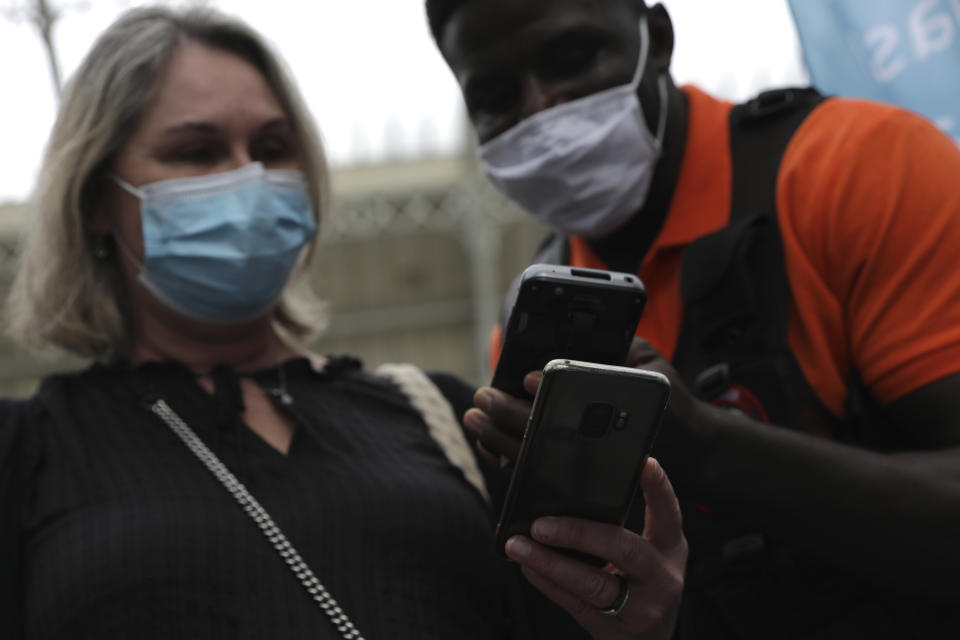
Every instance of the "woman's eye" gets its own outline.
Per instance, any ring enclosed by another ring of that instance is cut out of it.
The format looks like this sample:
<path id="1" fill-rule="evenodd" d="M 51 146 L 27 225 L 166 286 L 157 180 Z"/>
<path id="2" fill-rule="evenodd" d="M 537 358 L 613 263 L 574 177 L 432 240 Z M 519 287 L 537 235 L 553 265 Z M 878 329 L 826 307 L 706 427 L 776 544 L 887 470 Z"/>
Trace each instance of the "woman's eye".
<path id="1" fill-rule="evenodd" d="M 271 139 L 257 143 L 252 151 L 252 157 L 256 160 L 264 162 L 287 160 L 293 156 L 293 147 L 286 140 L 280 139 Z"/>
<path id="2" fill-rule="evenodd" d="M 219 152 L 215 147 L 208 145 L 201 145 L 197 146 L 190 146 L 177 149 L 173 151 L 171 155 L 172 159 L 178 162 L 197 164 L 204 164 L 216 161 L 219 156 Z"/>

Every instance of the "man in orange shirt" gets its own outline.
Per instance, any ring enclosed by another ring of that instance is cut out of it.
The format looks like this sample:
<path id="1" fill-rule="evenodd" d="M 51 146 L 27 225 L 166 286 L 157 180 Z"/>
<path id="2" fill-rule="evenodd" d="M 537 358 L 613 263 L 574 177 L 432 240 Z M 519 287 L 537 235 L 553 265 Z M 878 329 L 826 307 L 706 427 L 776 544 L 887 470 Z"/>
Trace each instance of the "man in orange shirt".
<path id="1" fill-rule="evenodd" d="M 640 0 L 426 0 L 435 41 L 460 84 L 478 138 L 480 159 L 493 184 L 555 230 L 553 258 L 570 264 L 639 273 L 649 298 L 631 362 L 667 374 L 674 385 L 670 408 L 655 451 L 687 505 L 684 513 L 691 552 L 680 638 L 955 638 L 960 622 L 948 609 L 960 594 L 960 326 L 960 149 L 933 125 L 901 109 L 869 102 L 819 97 L 804 90 L 770 94 L 737 110 L 693 87 L 677 88 L 668 74 L 675 36 L 663 5 L 648 7 Z M 519 441 L 505 424 L 523 425 L 529 403 L 483 387 L 465 423 L 489 452 L 512 455 Z M 763 133 L 774 115 L 797 109 L 791 102 L 802 104 L 780 147 Z"/>

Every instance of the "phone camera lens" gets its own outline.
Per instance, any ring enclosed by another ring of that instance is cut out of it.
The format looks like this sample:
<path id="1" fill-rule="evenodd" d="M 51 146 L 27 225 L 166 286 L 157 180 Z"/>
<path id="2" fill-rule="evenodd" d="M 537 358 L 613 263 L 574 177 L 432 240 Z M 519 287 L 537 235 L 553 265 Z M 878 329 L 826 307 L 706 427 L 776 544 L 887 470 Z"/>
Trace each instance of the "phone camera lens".
<path id="1" fill-rule="evenodd" d="M 591 438 L 599 438 L 605 435 L 610 427 L 615 415 L 615 410 L 613 406 L 607 403 L 599 403 L 595 402 L 588 405 L 584 410 L 581 420 L 579 430 L 583 436 Z"/>
<path id="2" fill-rule="evenodd" d="M 564 288 L 560 286 L 559 286 L 554 289 L 554 294 L 558 297 L 560 297 L 564 295 Z"/>
<path id="3" fill-rule="evenodd" d="M 625 429 L 629 421 L 629 412 L 625 411 L 620 411 L 617 416 L 614 425 L 614 430 L 619 431 Z"/>

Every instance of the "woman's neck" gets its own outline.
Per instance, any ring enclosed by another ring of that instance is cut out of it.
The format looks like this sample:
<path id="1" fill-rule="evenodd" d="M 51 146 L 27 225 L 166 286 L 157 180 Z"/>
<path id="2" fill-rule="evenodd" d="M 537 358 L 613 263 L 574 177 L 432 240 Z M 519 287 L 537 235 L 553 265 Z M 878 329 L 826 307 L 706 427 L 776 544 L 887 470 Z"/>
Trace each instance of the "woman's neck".
<path id="1" fill-rule="evenodd" d="M 284 360 L 297 355 L 296 351 L 282 341 L 277 334 L 270 316 L 266 315 L 247 323 L 226 326 L 203 324 L 180 317 L 158 317 L 154 315 L 140 314 L 132 346 L 128 351 L 127 358 L 133 366 L 152 361 L 177 361 L 199 375 L 209 373 L 215 366 L 224 364 L 232 366 L 237 372 L 248 372 L 275 366 Z"/>

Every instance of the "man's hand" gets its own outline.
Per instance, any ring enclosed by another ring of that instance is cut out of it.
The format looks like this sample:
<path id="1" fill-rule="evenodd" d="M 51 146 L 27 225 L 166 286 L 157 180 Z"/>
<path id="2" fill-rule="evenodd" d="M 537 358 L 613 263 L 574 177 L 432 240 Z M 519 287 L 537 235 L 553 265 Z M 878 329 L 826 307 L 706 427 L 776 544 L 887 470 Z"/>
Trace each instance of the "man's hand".
<path id="1" fill-rule="evenodd" d="M 618 526 L 571 518 L 540 518 L 532 526 L 533 541 L 520 535 L 511 537 L 506 544 L 506 554 L 520 564 L 525 577 L 549 598 L 565 609 L 596 639 L 621 639 L 666 640 L 672 636 L 682 591 L 687 557 L 687 542 L 682 532 L 680 509 L 669 479 L 655 459 L 650 458 L 642 472 L 641 485 L 646 504 L 644 533 L 640 535 Z M 581 551 L 608 560 L 610 571 L 581 562 L 559 552 L 551 547 L 559 547 Z M 622 603 L 620 611 L 614 615 L 601 611 Z"/>
<path id="2" fill-rule="evenodd" d="M 682 491 L 696 474 L 704 451 L 709 449 L 712 436 L 716 431 L 716 416 L 722 410 L 697 398 L 682 379 L 676 369 L 660 355 L 648 341 L 640 338 L 634 338 L 625 366 L 658 372 L 666 376 L 671 384 L 671 394 L 654 448 L 654 454 L 663 464 Z"/>
<path id="3" fill-rule="evenodd" d="M 520 445 L 527 423 L 532 405 L 531 401 L 517 398 L 491 387 L 482 387 L 476 391 L 474 398 L 476 407 L 467 411 L 464 416 L 464 425 L 467 431 L 478 440 L 480 452 L 493 462 L 499 462 L 501 467 L 511 467 L 519 452 Z M 542 372 L 532 372 L 524 378 L 524 387 L 530 394 L 535 394 L 542 378 Z"/>

